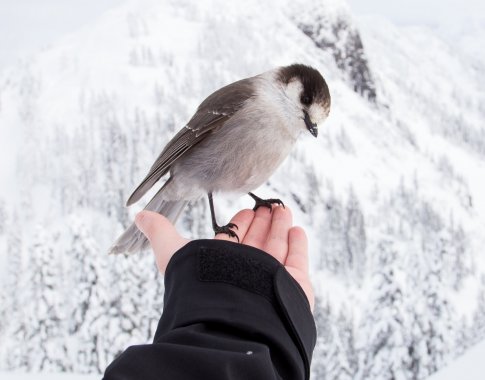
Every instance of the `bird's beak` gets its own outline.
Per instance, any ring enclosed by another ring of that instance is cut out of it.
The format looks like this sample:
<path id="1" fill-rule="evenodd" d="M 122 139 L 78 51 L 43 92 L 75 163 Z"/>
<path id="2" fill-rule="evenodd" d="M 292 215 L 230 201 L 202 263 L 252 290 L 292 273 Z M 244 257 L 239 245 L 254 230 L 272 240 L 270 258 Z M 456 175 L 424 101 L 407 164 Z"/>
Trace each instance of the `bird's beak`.
<path id="1" fill-rule="evenodd" d="M 307 128 L 311 134 L 315 137 L 319 136 L 318 135 L 318 131 L 317 124 L 312 122 L 307 112 L 305 110 L 304 112 L 304 116 L 305 114 L 304 120 Z"/>

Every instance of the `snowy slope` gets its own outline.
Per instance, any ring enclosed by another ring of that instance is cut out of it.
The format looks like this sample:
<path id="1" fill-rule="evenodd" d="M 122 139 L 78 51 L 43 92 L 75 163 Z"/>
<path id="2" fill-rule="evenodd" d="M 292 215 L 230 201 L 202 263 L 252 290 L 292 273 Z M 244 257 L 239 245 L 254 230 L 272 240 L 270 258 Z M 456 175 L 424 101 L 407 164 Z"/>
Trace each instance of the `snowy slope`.
<path id="1" fill-rule="evenodd" d="M 48 380 L 98 380 L 100 377 L 96 375 L 81 375 L 66 373 L 59 373 L 61 374 L 53 373 L 29 373 L 7 372 L 0 372 L 0 380 Z"/>
<path id="2" fill-rule="evenodd" d="M 434 375 L 429 377 L 429 380 L 454 380 L 458 379 L 475 380 L 479 380 L 483 379 L 483 375 L 485 372 L 485 364 L 483 360 L 485 356 L 485 342 L 481 342 L 475 346 L 471 347 L 464 355 L 458 358 Z"/>
<path id="3" fill-rule="evenodd" d="M 485 336 L 485 286 L 484 267 L 485 188 L 484 69 L 468 55 L 456 55 L 453 47 L 426 29 L 400 29 L 378 18 L 355 19 L 346 3 L 340 0 L 280 2 L 202 0 L 196 1 L 128 1 L 22 65 L 9 70 L 0 77 L 0 136 L 3 140 L 2 160 L 13 163 L 2 174 L 0 202 L 0 255 L 3 265 L 0 317 L 0 340 L 7 342 L 0 350 L 0 368 L 86 372 L 100 371 L 126 345 L 149 341 L 160 312 L 163 289 L 149 254 L 132 257 L 106 257 L 106 249 L 141 206 L 125 209 L 124 202 L 170 137 L 188 120 L 202 99 L 224 84 L 288 63 L 303 62 L 318 68 L 327 79 L 332 94 L 332 110 L 317 139 L 303 135 L 288 160 L 256 194 L 281 198 L 293 209 L 295 222 L 305 227 L 310 238 L 312 270 L 320 303 L 316 312 L 321 339 L 315 353 L 314 374 L 317 378 L 351 378 L 386 379 L 399 373 L 402 378 L 425 378 L 468 347 L 474 339 Z M 211 237 L 206 199 L 191 205 L 177 226 L 189 237 Z M 218 220 L 227 220 L 237 209 L 253 205 L 248 197 L 216 195 Z M 34 356 L 28 347 L 43 348 Z"/>

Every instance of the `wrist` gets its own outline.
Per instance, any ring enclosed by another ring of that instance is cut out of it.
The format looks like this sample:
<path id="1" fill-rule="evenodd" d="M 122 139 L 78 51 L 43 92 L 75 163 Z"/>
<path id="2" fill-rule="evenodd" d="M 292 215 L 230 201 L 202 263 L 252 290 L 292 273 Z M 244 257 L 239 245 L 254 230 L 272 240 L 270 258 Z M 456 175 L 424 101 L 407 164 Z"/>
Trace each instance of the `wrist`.
<path id="1" fill-rule="evenodd" d="M 216 240 L 199 240 L 191 242 L 175 253 L 168 264 L 165 279 L 165 287 L 164 312 L 156 333 L 155 342 L 170 331 L 179 327 L 193 324 L 208 323 L 224 324 L 229 322 L 233 328 L 251 335 L 270 337 L 277 352 L 284 352 L 281 357 L 289 357 L 295 359 L 287 366 L 292 366 L 295 372 L 295 378 L 307 378 L 312 354 L 316 339 L 316 329 L 308 301 L 302 289 L 278 261 L 263 251 L 246 245 Z"/>

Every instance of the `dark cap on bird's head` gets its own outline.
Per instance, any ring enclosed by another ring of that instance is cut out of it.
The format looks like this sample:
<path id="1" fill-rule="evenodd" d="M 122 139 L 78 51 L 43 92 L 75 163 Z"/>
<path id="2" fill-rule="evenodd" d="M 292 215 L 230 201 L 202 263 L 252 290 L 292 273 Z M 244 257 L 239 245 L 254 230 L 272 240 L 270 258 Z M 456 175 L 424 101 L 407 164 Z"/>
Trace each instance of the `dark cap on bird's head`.
<path id="1" fill-rule="evenodd" d="M 304 120 L 308 130 L 316 137 L 318 132 L 317 127 L 318 122 L 322 121 L 321 119 L 326 118 L 329 114 L 331 102 L 331 98 L 328 86 L 325 80 L 318 70 L 306 65 L 300 64 L 294 64 L 280 68 L 277 78 L 280 82 L 286 85 L 295 80 L 299 81 L 302 85 L 302 89 L 299 100 L 302 106 Z M 314 105 L 319 109 L 314 111 L 315 115 L 311 115 L 310 109 Z M 321 110 L 323 112 L 317 112 Z"/>
<path id="2" fill-rule="evenodd" d="M 289 66 L 283 67 L 280 70 L 278 79 L 283 83 L 287 84 L 294 79 L 298 79 L 303 85 L 302 101 L 306 100 L 308 104 L 315 102 L 322 104 L 329 109 L 331 100 L 330 96 L 329 89 L 325 80 L 318 70 L 302 64 L 294 64 Z M 305 96 L 309 99 L 303 99 Z"/>

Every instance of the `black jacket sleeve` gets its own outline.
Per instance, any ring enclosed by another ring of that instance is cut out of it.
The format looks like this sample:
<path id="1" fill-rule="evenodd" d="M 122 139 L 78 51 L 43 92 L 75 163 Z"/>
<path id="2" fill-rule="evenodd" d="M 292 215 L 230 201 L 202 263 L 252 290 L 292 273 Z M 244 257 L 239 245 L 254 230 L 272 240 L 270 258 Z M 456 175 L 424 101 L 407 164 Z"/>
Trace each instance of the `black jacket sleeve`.
<path id="1" fill-rule="evenodd" d="M 213 380 L 308 379 L 311 359 L 316 339 L 316 329 L 307 298 L 301 288 L 278 261 L 263 251 L 241 244 L 215 240 L 197 240 L 189 243 L 173 256 L 167 268 L 165 279 L 164 309 L 152 344 L 131 346 L 108 366 L 104 376 L 104 380 L 206 379 Z"/>

